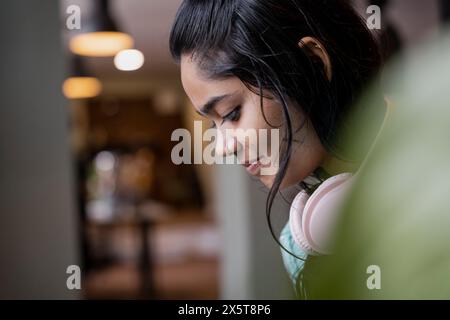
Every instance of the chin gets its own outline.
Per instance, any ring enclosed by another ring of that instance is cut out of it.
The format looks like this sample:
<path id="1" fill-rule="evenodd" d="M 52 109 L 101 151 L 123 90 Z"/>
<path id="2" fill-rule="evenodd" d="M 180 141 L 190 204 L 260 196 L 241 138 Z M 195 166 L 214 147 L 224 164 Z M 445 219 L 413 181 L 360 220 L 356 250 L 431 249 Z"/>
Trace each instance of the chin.
<path id="1" fill-rule="evenodd" d="M 260 181 L 269 189 L 271 188 L 275 180 L 276 175 L 264 175 L 259 177 Z"/>

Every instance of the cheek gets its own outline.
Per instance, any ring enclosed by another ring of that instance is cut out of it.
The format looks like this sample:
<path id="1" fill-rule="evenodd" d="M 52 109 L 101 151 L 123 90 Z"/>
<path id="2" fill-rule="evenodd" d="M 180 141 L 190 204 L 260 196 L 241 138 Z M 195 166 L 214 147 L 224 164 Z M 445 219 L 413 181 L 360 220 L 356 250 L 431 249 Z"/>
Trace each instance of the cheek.
<path id="1" fill-rule="evenodd" d="M 278 130 L 272 126 L 280 125 L 281 121 L 281 113 L 278 105 L 265 102 L 264 107 L 264 115 L 258 100 L 258 102 L 246 105 L 243 108 L 240 120 L 237 128 L 246 130 L 249 129 L 254 129 L 257 139 L 250 141 L 250 146 L 247 142 L 245 148 L 248 149 L 256 150 L 261 143 L 267 145 L 266 149 L 270 154 L 270 149 L 272 144 L 271 139 L 272 134 L 270 130 Z M 258 139 L 262 136 L 267 137 L 263 140 Z M 275 144 L 279 146 L 279 141 Z M 281 129 L 279 134 L 281 134 Z"/>
<path id="2" fill-rule="evenodd" d="M 281 127 L 283 125 L 284 121 L 283 116 L 282 105 L 277 102 L 277 101 L 265 98 L 264 97 L 263 104 L 263 108 L 262 112 L 260 107 L 258 108 L 260 113 L 261 117 L 265 116 L 265 117 L 271 126 L 277 127 Z"/>
<path id="3" fill-rule="evenodd" d="M 269 99 L 264 97 L 261 102 L 261 97 L 252 92 L 247 99 L 248 103 L 249 101 L 247 110 L 250 115 L 253 128 L 271 128 L 272 126 L 277 127 L 281 126 L 283 122 L 283 116 L 281 106 L 273 99 Z M 260 106 L 262 101 L 262 107 Z"/>
<path id="4" fill-rule="evenodd" d="M 280 190 L 290 187 L 297 184 L 302 181 L 314 171 L 322 162 L 326 156 L 327 153 L 313 129 L 312 129 L 302 133 L 307 136 L 303 143 L 294 142 L 292 146 L 292 153 L 286 173 L 280 186 Z M 273 185 L 276 175 L 271 175 L 269 176 L 261 176 L 260 179 L 265 186 L 269 188 Z"/>
<path id="5" fill-rule="evenodd" d="M 291 186 L 302 181 L 316 169 L 318 168 L 327 154 L 316 134 L 312 130 L 307 133 L 307 138 L 302 145 L 293 145 L 293 151 L 288 169 L 283 183 L 283 187 Z"/>

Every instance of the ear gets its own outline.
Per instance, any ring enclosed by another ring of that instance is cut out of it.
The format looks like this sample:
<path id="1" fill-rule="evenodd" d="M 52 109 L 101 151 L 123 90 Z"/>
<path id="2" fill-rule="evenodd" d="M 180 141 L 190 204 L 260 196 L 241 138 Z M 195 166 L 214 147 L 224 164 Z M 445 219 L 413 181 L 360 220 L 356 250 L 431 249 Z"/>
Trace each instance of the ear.
<path id="1" fill-rule="evenodd" d="M 320 41 L 312 37 L 308 36 L 303 38 L 299 41 L 298 46 L 303 49 L 306 49 L 309 54 L 320 58 L 325 68 L 325 73 L 329 81 L 331 81 L 332 75 L 332 67 L 330 59 L 328 54 L 324 47 L 320 42 Z"/>

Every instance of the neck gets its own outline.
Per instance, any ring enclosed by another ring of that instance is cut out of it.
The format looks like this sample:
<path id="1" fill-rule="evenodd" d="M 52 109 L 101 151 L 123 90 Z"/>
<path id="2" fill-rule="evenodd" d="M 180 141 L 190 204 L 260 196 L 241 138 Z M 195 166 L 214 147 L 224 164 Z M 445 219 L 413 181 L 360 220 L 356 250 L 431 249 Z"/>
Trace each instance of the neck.
<path id="1" fill-rule="evenodd" d="M 358 166 L 356 162 L 352 162 L 339 159 L 335 157 L 330 154 L 327 154 L 320 166 L 328 175 L 333 176 L 341 173 L 348 172 L 356 172 Z"/>

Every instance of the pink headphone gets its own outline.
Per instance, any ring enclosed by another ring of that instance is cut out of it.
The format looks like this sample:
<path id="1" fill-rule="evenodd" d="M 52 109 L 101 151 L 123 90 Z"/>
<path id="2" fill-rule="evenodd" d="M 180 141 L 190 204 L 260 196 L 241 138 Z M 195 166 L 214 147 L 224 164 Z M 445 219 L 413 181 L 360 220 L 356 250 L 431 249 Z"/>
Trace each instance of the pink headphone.
<path id="1" fill-rule="evenodd" d="M 342 204 L 345 199 L 345 196 L 354 179 L 352 173 L 343 173 L 332 177 L 324 181 L 310 196 L 303 190 L 297 194 L 291 206 L 289 218 L 291 233 L 295 242 L 302 250 L 311 255 L 326 255 L 331 253 L 331 246 L 330 242 L 334 233 Z"/>

